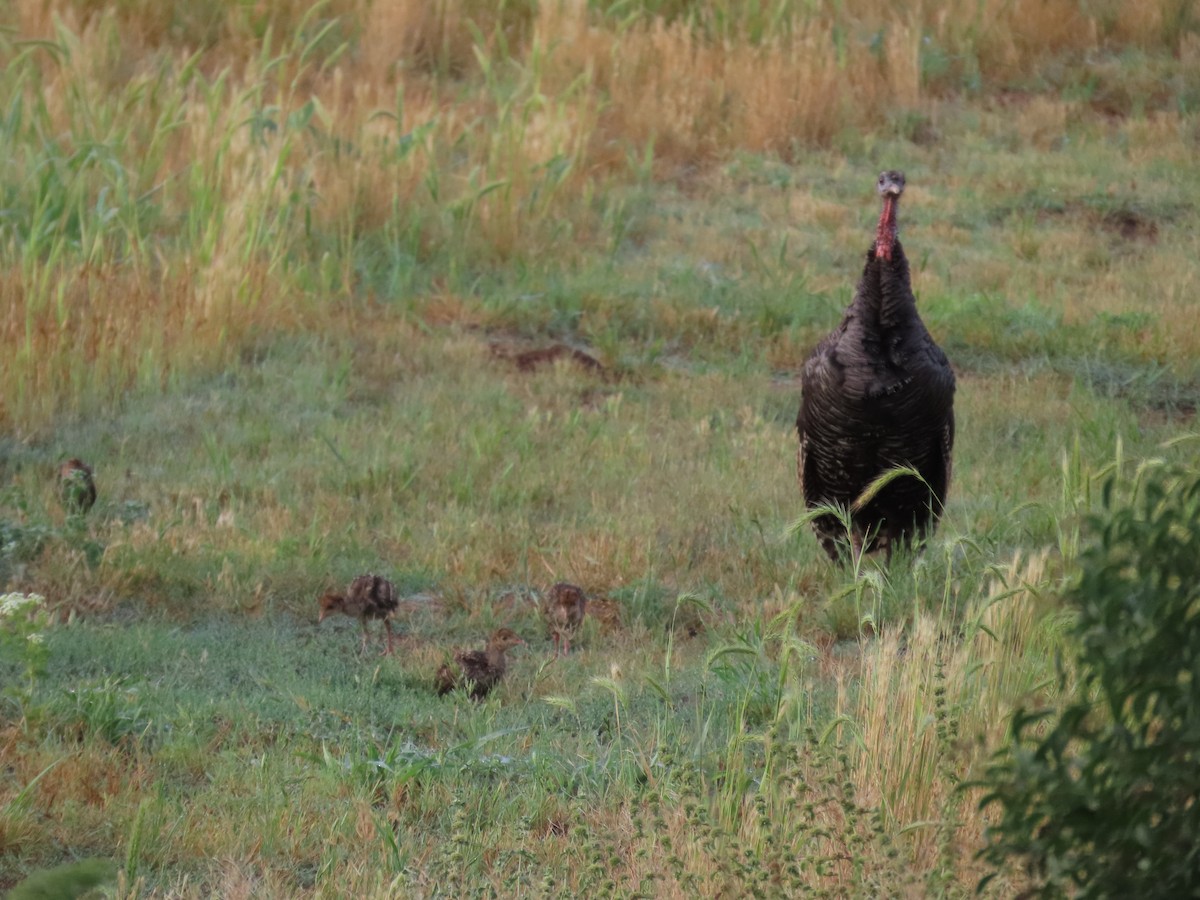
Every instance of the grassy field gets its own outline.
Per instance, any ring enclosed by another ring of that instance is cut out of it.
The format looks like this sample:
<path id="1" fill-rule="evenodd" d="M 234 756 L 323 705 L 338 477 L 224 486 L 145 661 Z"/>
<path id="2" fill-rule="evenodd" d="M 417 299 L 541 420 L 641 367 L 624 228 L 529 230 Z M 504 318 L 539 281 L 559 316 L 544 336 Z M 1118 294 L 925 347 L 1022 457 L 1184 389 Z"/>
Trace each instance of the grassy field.
<path id="1" fill-rule="evenodd" d="M 1184 0 L 1132 4 L 1018 0 L 939 4 L 812 3 L 339 0 L 315 5 L 0 0 L 0 590 L 44 596 L 35 620 L 1 619 L 0 686 L 0 891 L 47 867 L 98 857 L 116 865 L 105 895 L 122 897 L 701 896 L 957 897 L 974 893 L 986 820 L 966 782 L 1002 742 L 1011 708 L 1058 698 L 1053 658 L 1063 645 L 1062 585 L 1071 578 L 1099 474 L 1195 456 L 1200 383 L 1196 201 L 1200 188 L 1200 23 Z M 848 302 L 878 211 L 872 183 L 883 167 L 908 173 L 901 227 L 923 318 L 956 367 L 958 436 L 950 501 L 937 537 L 920 557 L 834 569 L 804 526 L 794 461 L 799 367 Z M 318 594 L 368 570 L 389 576 L 402 593 L 396 657 L 359 657 L 353 620 L 316 621 Z M 452 647 L 477 646 L 500 624 L 523 635 L 506 680 L 482 705 L 433 693 L 433 674 Z M 570 657 L 556 660 L 535 607 L 537 592 L 565 578 L 598 600 Z M 95 465 L 100 499 L 88 517 L 67 517 L 57 499 L 56 465 L 74 455 Z M 527 372 L 517 355 L 562 343 L 589 352 L 601 371 L 561 360 Z M 1017 868 L 990 882 L 989 896 L 1014 896 L 1025 878 Z"/>

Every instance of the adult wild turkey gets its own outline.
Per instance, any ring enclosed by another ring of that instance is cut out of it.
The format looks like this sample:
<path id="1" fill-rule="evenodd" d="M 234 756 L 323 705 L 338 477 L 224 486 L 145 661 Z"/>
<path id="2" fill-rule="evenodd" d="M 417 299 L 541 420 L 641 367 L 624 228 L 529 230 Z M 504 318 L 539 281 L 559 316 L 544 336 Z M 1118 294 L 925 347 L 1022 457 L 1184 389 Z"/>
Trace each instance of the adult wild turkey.
<path id="1" fill-rule="evenodd" d="M 879 176 L 877 189 L 884 203 L 876 234 L 852 301 L 838 327 L 820 342 L 805 364 L 802 377 L 802 397 L 797 422 L 799 439 L 798 472 L 807 508 L 830 505 L 850 511 L 850 535 L 837 517 L 826 513 L 813 519 L 814 530 L 829 557 L 840 562 L 848 542 L 854 554 L 884 550 L 890 558 L 894 544 L 906 545 L 935 528 L 945 502 L 950 479 L 954 428 L 953 405 L 955 378 L 944 352 L 936 345 L 919 316 L 910 283 L 909 267 L 897 233 L 897 207 L 906 183 L 902 172 L 886 171 Z M 856 502 L 877 478 L 895 467 L 910 467 L 920 473 L 925 483 L 911 476 L 898 476 L 861 505 Z"/>
<path id="2" fill-rule="evenodd" d="M 396 590 L 392 582 L 381 576 L 369 574 L 355 577 L 345 594 L 327 590 L 319 599 L 319 623 L 331 614 L 340 613 L 360 620 L 362 631 L 360 652 L 365 652 L 368 642 L 367 619 L 381 619 L 386 633 L 386 647 L 382 654 L 387 655 L 393 652 L 394 638 L 390 617 L 399 605 Z"/>

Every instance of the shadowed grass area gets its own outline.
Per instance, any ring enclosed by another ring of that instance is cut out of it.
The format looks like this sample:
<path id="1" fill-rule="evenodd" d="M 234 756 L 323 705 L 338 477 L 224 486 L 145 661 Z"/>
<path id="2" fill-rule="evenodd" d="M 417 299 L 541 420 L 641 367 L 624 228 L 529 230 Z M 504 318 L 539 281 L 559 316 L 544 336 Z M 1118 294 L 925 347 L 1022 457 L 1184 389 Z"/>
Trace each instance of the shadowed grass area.
<path id="1" fill-rule="evenodd" d="M 1200 44 L 1186 4 L 962 3 L 908 12 L 873 0 L 837 4 L 333 2 L 314 5 L 15 3 L 0 48 L 0 322 L 0 589 L 44 596 L 35 615 L 0 619 L 0 891 L 41 870 L 90 858 L 114 862 L 117 896 L 966 896 L 981 876 L 985 820 L 961 785 L 1002 737 L 1010 708 L 1059 699 L 1049 675 L 1062 644 L 1061 586 L 1072 578 L 1097 478 L 1152 458 L 1187 459 L 1200 381 L 1194 233 Z M 922 554 L 831 569 L 800 517 L 794 430 L 800 366 L 849 301 L 878 212 L 869 186 L 884 166 L 908 173 L 901 227 L 922 315 L 957 369 L 955 473 L 942 526 Z M 364 571 L 387 575 L 400 593 L 395 657 L 359 656 L 353 619 L 316 622 L 316 597 Z M 501 625 L 522 635 L 503 683 L 481 705 L 433 693 L 433 675 L 456 647 L 478 647 Z M 553 661 L 536 593 L 563 578 L 589 591 L 592 609 L 568 657 Z M 72 456 L 94 465 L 100 500 L 87 516 L 68 516 L 58 501 L 57 464 Z M 1024 874 L 1006 870 L 988 887 L 994 897 L 1019 893 Z"/>

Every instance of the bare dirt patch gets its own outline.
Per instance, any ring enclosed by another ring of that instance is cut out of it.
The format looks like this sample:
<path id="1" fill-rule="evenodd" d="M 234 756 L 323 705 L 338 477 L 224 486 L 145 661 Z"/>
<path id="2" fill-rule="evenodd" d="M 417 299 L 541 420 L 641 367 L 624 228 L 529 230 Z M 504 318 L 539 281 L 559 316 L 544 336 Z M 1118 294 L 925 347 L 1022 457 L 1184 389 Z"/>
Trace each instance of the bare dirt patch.
<path id="1" fill-rule="evenodd" d="M 1100 223 L 1102 228 L 1126 242 L 1136 242 L 1155 243 L 1158 238 L 1158 224 L 1152 219 L 1134 210 L 1122 208 L 1110 212 L 1104 215 Z"/>
<path id="2" fill-rule="evenodd" d="M 607 373 L 607 369 L 601 362 L 588 352 L 562 343 L 557 343 L 544 347 L 522 349 L 511 344 L 492 341 L 489 345 L 489 349 L 493 356 L 511 363 L 521 372 L 530 373 L 561 360 L 574 364 L 587 371 L 603 375 Z"/>

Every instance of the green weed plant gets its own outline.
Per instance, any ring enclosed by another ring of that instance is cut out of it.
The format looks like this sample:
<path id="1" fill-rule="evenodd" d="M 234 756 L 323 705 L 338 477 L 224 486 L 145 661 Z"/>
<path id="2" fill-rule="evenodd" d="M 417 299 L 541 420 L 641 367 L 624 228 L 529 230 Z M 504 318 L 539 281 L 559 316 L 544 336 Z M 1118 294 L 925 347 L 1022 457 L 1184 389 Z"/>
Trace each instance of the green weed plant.
<path id="1" fill-rule="evenodd" d="M 1076 679 L 1079 686 L 1069 702 L 1047 709 L 1019 708 L 1012 717 L 1010 743 L 987 771 L 983 804 L 997 813 L 984 856 L 992 864 L 1020 862 L 1032 873 L 1030 896 L 1059 897 L 1191 896 L 1200 886 L 1195 836 L 1200 816 L 1194 801 L 1196 764 L 1200 758 L 1200 697 L 1196 682 L 1200 636 L 1200 569 L 1196 530 L 1200 517 L 1200 472 L 1193 466 L 1167 465 L 1152 459 L 1132 476 L 1114 472 L 1103 481 L 1098 510 L 1087 518 L 1089 541 L 1080 558 L 1081 571 L 1066 598 L 1076 616 L 1059 680 Z"/>

